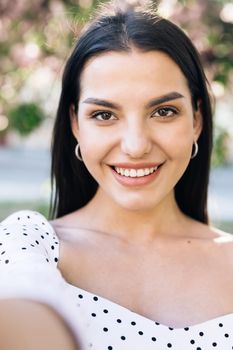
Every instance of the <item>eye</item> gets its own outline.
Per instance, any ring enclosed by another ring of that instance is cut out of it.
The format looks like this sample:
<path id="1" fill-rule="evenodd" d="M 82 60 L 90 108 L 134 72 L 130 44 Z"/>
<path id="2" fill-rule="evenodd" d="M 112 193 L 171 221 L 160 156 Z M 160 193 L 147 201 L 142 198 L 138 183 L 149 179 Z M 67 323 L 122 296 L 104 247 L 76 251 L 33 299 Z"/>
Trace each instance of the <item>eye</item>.
<path id="1" fill-rule="evenodd" d="M 161 107 L 159 108 L 155 111 L 153 112 L 152 116 L 154 117 L 158 117 L 167 118 L 172 117 L 177 114 L 178 114 L 178 112 L 176 108 L 172 107 Z"/>
<path id="2" fill-rule="evenodd" d="M 97 112 L 96 112 L 92 114 L 92 118 L 93 118 L 100 121 L 107 121 L 116 119 L 114 115 L 110 112 L 104 111 L 99 111 Z"/>

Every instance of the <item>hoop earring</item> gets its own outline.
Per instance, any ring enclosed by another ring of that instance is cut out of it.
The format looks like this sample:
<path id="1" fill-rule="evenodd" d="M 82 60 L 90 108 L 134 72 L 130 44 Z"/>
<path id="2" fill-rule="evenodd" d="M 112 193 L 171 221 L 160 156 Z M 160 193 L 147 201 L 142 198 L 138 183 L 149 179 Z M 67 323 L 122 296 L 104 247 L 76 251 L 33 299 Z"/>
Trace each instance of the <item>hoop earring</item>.
<path id="1" fill-rule="evenodd" d="M 198 152 L 198 148 L 199 149 L 197 141 L 194 142 L 194 146 L 195 150 L 194 148 L 194 152 L 191 156 L 191 159 L 195 158 Z"/>
<path id="2" fill-rule="evenodd" d="M 78 160 L 82 162 L 83 162 L 82 155 L 81 157 L 80 145 L 78 142 L 75 148 L 75 154 Z"/>

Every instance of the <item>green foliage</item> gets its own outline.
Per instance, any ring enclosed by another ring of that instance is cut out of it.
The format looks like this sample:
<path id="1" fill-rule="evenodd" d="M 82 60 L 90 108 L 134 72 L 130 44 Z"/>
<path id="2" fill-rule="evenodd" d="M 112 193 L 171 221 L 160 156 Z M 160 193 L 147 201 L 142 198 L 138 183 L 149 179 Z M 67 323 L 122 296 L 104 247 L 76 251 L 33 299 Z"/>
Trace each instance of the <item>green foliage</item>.
<path id="1" fill-rule="evenodd" d="M 10 127 L 18 130 L 22 135 L 26 135 L 41 124 L 42 114 L 32 111 L 25 112 L 20 110 L 10 113 L 11 106 L 16 104 L 21 91 L 27 84 L 28 79 L 41 67 L 46 67 L 51 70 L 53 75 L 59 74 L 74 42 L 79 35 L 80 31 L 92 13 L 95 8 L 109 0 L 47 0 L 34 2 L 24 1 L 12 11 L 11 1 L 5 1 L 3 7 L 4 11 L 0 11 L 1 28 L 0 55 L 1 62 L 0 71 L 0 110 L 1 114 L 10 116 Z M 233 52 L 232 48 L 233 36 L 233 23 L 225 21 L 221 15 L 223 8 L 231 0 L 205 0 L 201 1 L 189 0 L 176 0 L 170 18 L 180 25 L 190 36 L 199 50 L 210 82 L 216 81 L 224 86 L 226 94 L 232 94 L 233 64 Z M 213 162 L 215 166 L 225 161 L 226 153 L 226 130 L 217 130 L 215 137 L 215 144 Z M 28 49 L 28 44 L 35 44 L 38 49 L 38 55 Z M 151 1 L 162 5 L 164 0 Z M 32 99 L 37 99 L 37 96 L 32 96 Z M 43 101 L 39 103 L 44 108 Z"/>
<path id="2" fill-rule="evenodd" d="M 88 21 L 88 20 L 93 12 L 100 4 L 103 4 L 107 1 L 105 0 L 104 1 L 102 0 L 101 2 L 97 0 L 92 0 L 90 6 L 87 6 L 83 7 L 79 5 L 69 4 L 67 4 L 67 13 L 69 17 L 74 19 L 78 21 L 84 22 Z"/>
<path id="3" fill-rule="evenodd" d="M 0 147 L 6 143 L 6 139 L 8 130 L 8 128 L 4 128 L 6 129 L 0 130 Z"/>
<path id="4" fill-rule="evenodd" d="M 212 157 L 212 165 L 213 167 L 217 167 L 222 165 L 226 163 L 227 155 L 227 145 L 226 145 L 228 137 L 229 137 L 227 130 L 224 129 L 224 128 L 217 126 L 215 126 L 214 141 L 214 147 Z"/>
<path id="5" fill-rule="evenodd" d="M 37 201 L 17 202 L 4 202 L 6 201 L 2 202 L 0 200 L 0 222 L 8 216 L 13 213 L 20 210 L 32 210 L 40 212 L 43 215 L 47 218 L 49 218 L 49 204 L 45 201 L 41 200 Z"/>
<path id="6" fill-rule="evenodd" d="M 10 128 L 17 130 L 22 136 L 25 136 L 29 134 L 40 125 L 44 118 L 43 113 L 38 105 L 34 103 L 22 103 L 17 106 L 11 110 L 10 110 L 9 114 L 10 120 Z"/>

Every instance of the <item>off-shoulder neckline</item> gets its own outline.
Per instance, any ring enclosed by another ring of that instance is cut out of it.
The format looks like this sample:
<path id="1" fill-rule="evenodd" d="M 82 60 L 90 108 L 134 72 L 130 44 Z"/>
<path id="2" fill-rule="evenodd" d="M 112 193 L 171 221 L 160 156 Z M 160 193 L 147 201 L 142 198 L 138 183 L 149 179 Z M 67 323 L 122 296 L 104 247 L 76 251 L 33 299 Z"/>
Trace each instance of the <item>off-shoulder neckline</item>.
<path id="1" fill-rule="evenodd" d="M 173 331 L 190 330 L 197 328 L 203 329 L 210 324 L 217 323 L 221 324 L 225 320 L 232 319 L 233 323 L 233 311 L 204 321 L 196 324 L 179 327 L 175 327 L 170 325 L 166 325 L 156 320 L 153 320 L 143 315 L 133 311 L 132 310 L 117 303 L 109 299 L 74 285 L 66 281 L 67 284 L 72 288 L 78 289 L 81 293 L 83 292 L 87 294 L 92 298 L 96 297 L 111 306 L 116 307 L 123 311 L 133 315 L 134 319 L 137 318 L 149 323 L 154 323 L 158 325 L 163 328 L 172 329 Z M 57 238 L 59 244 L 59 239 L 57 234 L 54 228 L 46 218 L 41 214 L 35 211 L 27 210 L 23 210 L 12 215 L 16 214 L 18 215 L 23 213 L 32 213 L 36 215 L 40 214 L 40 216 L 44 218 L 45 223 Z"/>
<path id="2" fill-rule="evenodd" d="M 89 295 L 93 298 L 95 297 L 99 298 L 104 302 L 115 307 L 117 307 L 131 314 L 135 317 L 137 317 L 150 323 L 155 323 L 160 326 L 166 328 L 171 329 L 175 331 L 178 331 L 186 329 L 202 328 L 213 322 L 214 323 L 218 322 L 219 323 L 224 322 L 222 321 L 231 317 L 233 322 L 233 312 L 232 312 L 212 318 L 196 324 L 183 326 L 184 327 L 175 327 L 170 325 L 166 325 L 160 322 L 133 311 L 132 310 L 117 303 L 107 298 L 103 297 L 99 295 L 86 290 L 74 285 L 67 282 L 72 288 L 76 288 L 81 292 L 87 293 Z M 47 221 L 49 225 L 52 229 L 56 236 L 58 236 L 57 235 L 52 225 Z"/>

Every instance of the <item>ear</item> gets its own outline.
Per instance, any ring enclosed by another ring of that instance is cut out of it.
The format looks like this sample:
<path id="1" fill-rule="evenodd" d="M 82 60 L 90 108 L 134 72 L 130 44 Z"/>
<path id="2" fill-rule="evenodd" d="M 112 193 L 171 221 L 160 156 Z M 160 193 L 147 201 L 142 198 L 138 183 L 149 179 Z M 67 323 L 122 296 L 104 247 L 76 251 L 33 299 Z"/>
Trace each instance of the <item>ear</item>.
<path id="1" fill-rule="evenodd" d="M 193 120 L 194 136 L 196 141 L 197 141 L 201 133 L 203 126 L 203 121 L 202 108 L 202 104 L 201 100 L 198 100 L 197 106 L 198 106 L 197 110 L 195 110 L 193 116 Z"/>
<path id="2" fill-rule="evenodd" d="M 79 135 L 79 131 L 78 120 L 77 113 L 76 113 L 74 104 L 73 103 L 70 107 L 69 111 L 70 117 L 71 128 L 73 136 L 76 138 L 77 142 L 78 142 Z"/>

